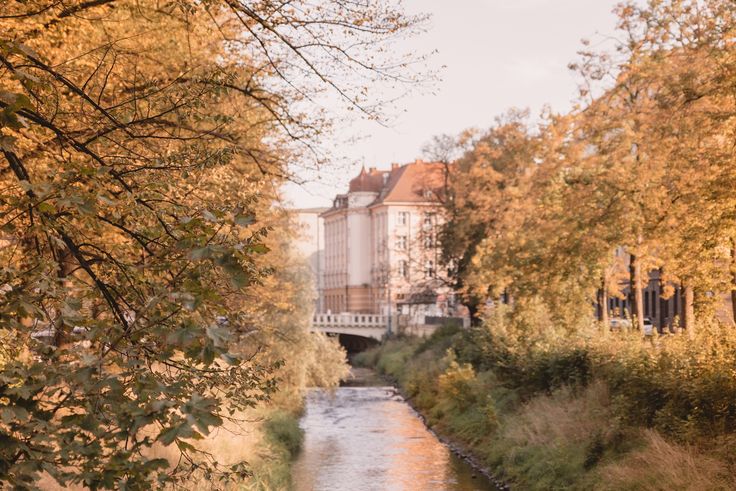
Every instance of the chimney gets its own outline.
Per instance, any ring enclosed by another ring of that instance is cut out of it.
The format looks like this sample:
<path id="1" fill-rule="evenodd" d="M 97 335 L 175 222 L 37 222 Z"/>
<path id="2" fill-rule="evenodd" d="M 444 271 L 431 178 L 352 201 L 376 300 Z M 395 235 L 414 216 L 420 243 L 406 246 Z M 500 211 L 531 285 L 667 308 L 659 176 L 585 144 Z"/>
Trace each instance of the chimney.
<path id="1" fill-rule="evenodd" d="M 416 159 L 415 162 L 417 164 L 424 164 L 424 163 L 423 159 Z"/>
<path id="2" fill-rule="evenodd" d="M 398 169 L 400 166 L 400 164 L 396 163 L 392 163 L 391 165 L 391 169 L 392 171 Z"/>
<path id="3" fill-rule="evenodd" d="M 375 167 L 370 167 L 369 169 L 369 173 L 372 174 L 374 174 L 376 172 L 377 168 Z"/>

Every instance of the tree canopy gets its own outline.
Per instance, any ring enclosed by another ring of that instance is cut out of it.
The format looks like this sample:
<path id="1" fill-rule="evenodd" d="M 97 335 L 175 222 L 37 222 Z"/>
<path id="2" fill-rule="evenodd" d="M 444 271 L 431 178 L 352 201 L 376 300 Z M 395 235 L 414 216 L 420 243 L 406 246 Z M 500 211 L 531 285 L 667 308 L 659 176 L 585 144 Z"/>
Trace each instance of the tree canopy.
<path id="1" fill-rule="evenodd" d="M 263 311 L 276 312 L 274 296 L 259 294 L 274 269 L 272 236 L 287 230 L 268 218 L 280 184 L 289 178 L 289 163 L 302 158 L 319 158 L 317 144 L 331 121 L 312 101 L 323 90 L 335 91 L 349 107 L 379 118 L 382 101 L 367 90 L 376 82 L 410 82 L 406 62 L 386 52 L 391 41 L 412 31 L 420 19 L 406 16 L 395 2 L 195 0 L 150 1 L 122 0 L 1 0 L 0 5 L 0 148 L 3 165 L 0 174 L 0 314 L 3 343 L 0 370 L 0 483 L 29 489 L 42 472 L 63 484 L 78 483 L 93 488 L 145 489 L 178 479 L 195 467 L 224 476 L 246 472 L 242 465 L 220 470 L 215 462 L 196 459 L 196 441 L 235 412 L 269 397 L 277 387 L 277 356 L 260 356 L 268 342 L 250 334 L 264 327 Z M 183 456 L 178 467 L 146 456 L 152 444 L 176 445 Z"/>
<path id="2" fill-rule="evenodd" d="M 733 146 L 734 116 L 733 89 L 736 78 L 733 39 L 736 9 L 731 1 L 655 0 L 642 4 L 628 1 L 617 6 L 619 35 L 612 50 L 583 48 L 579 62 L 570 66 L 581 75 L 580 103 L 567 115 L 546 115 L 534 126 L 514 112 L 483 135 L 448 174 L 456 199 L 447 209 L 446 257 L 458 263 L 458 282 L 485 302 L 507 291 L 517 299 L 543 297 L 555 316 L 569 315 L 564 324 L 575 325 L 571 318 L 588 319 L 593 311 L 589 306 L 610 295 L 624 297 L 619 285 L 626 274 L 621 252 L 630 257 L 633 312 L 643 327 L 642 288 L 651 270 L 658 270 L 665 294 L 671 294 L 671 284 L 682 285 L 686 301 L 685 324 L 693 333 L 692 302 L 696 291 L 701 312 L 720 291 L 735 290 L 733 268 L 733 188 L 736 176 Z"/>

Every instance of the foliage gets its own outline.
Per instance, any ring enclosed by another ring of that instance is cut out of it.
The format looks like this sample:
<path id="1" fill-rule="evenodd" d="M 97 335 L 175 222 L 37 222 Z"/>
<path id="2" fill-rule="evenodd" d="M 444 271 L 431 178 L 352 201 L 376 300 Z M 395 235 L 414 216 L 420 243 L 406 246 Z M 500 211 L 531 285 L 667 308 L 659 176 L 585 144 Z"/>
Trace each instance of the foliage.
<path id="1" fill-rule="evenodd" d="M 265 425 L 266 434 L 274 443 L 285 448 L 292 457 L 296 456 L 301 447 L 303 438 L 303 431 L 300 429 L 298 419 L 292 415 L 283 411 L 273 413 L 269 418 Z"/>
<path id="2" fill-rule="evenodd" d="M 675 487 L 691 481 L 705 484 L 704 489 L 727 489 L 734 485 L 729 469 L 734 440 L 736 400 L 733 373 L 736 336 L 731 328 L 702 322 L 694 340 L 683 336 L 662 336 L 650 342 L 637 333 L 624 332 L 604 338 L 598 335 L 595 326 L 582 333 L 552 326 L 542 330 L 531 329 L 530 321 L 549 318 L 535 305 L 519 303 L 492 313 L 483 325 L 466 330 L 439 330 L 430 339 L 389 343 L 371 355 L 379 366 L 387 366 L 384 357 L 390 358 L 393 375 L 436 431 L 467 447 L 492 470 L 524 489 L 650 489 L 653 482 Z M 666 457 L 682 464 L 676 469 L 658 459 Z M 413 356 L 395 356 L 413 348 Z"/>
<path id="3" fill-rule="evenodd" d="M 455 146 L 466 151 L 449 169 L 443 240 L 444 259 L 454 272 L 454 280 L 473 313 L 488 301 L 544 301 L 552 320 L 573 330 L 587 327 L 593 312 L 589 305 L 612 296 L 623 298 L 627 279 L 631 287 L 633 309 L 640 331 L 644 322 L 642 290 L 650 270 L 659 270 L 663 297 L 671 296 L 676 286 L 684 288 L 682 321 L 694 335 L 694 308 L 707 317 L 713 314 L 712 303 L 718 292 L 736 291 L 733 198 L 730 190 L 736 181 L 733 141 L 736 117 L 732 94 L 736 76 L 732 38 L 736 28 L 736 9 L 730 0 L 654 0 L 646 2 L 623 2 L 616 10 L 620 35 L 611 50 L 584 45 L 578 62 L 570 65 L 581 77 L 580 103 L 567 115 L 544 113 L 534 125 L 523 111 L 511 111 L 469 143 L 463 134 Z"/>
<path id="4" fill-rule="evenodd" d="M 343 355 L 324 339 L 307 338 L 303 307 L 290 306 L 297 273 L 272 273 L 288 259 L 283 244 L 290 229 L 277 205 L 279 185 L 289 178 L 289 162 L 322 160 L 316 145 L 330 123 L 310 101 L 325 89 L 335 91 L 345 104 L 372 117 L 381 117 L 382 100 L 368 94 L 368 84 L 412 82 L 405 59 L 380 53 L 391 40 L 411 32 L 419 19 L 405 15 L 391 2 L 249 2 L 237 0 L 142 2 L 132 0 L 0 2 L 0 158 L 6 164 L 0 177 L 0 322 L 4 344 L 0 372 L 0 484 L 29 489 L 43 472 L 63 486 L 142 489 L 178 483 L 196 468 L 213 480 L 243 476 L 247 470 L 241 463 L 223 468 L 215 457 L 198 451 L 198 441 L 239 413 L 272 397 L 278 386 L 304 387 L 310 379 L 335 384 L 331 375 L 317 372 L 314 356 L 327 355 L 331 365 L 342 368 Z M 173 462 L 148 456 L 154 443 L 174 447 L 180 456 Z"/>

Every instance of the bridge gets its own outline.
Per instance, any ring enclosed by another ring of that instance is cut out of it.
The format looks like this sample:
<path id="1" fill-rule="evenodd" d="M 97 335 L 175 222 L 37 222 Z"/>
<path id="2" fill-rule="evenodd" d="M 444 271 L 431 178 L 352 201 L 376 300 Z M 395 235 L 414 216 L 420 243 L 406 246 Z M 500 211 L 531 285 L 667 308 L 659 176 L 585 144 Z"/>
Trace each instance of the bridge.
<path id="1" fill-rule="evenodd" d="M 371 314 L 340 313 L 342 314 L 314 314 L 312 324 L 311 332 L 321 332 L 327 334 L 341 334 L 365 337 L 380 341 L 388 331 L 388 316 Z M 396 325 L 396 316 L 393 315 L 394 329 Z"/>
<path id="2" fill-rule="evenodd" d="M 361 351 L 379 342 L 388 334 L 389 322 L 389 316 L 372 314 L 352 313 L 333 314 L 329 313 L 320 313 L 313 316 L 310 332 L 319 332 L 333 336 L 339 336 L 341 344 L 351 351 Z M 467 325 L 467 320 L 454 317 L 444 317 L 391 315 L 391 330 L 393 334 L 400 333 L 422 336 L 430 335 L 441 325 L 449 323 L 457 323 L 461 325 Z"/>
<path id="3" fill-rule="evenodd" d="M 320 332 L 330 336 L 337 336 L 341 344 L 350 352 L 357 352 L 365 350 L 381 341 L 388 332 L 389 317 L 384 315 L 354 313 L 328 314 L 322 313 L 313 316 L 310 332 Z M 392 319 L 392 327 L 396 329 L 396 315 Z"/>

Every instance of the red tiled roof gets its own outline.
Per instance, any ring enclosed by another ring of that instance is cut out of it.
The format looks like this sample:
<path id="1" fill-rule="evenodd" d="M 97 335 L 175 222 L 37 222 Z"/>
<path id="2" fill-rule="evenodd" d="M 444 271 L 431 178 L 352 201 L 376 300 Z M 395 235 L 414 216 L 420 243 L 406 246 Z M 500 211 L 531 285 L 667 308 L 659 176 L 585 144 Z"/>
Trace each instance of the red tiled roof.
<path id="1" fill-rule="evenodd" d="M 384 203 L 436 201 L 440 195 L 444 180 L 444 164 L 436 162 L 424 162 L 418 159 L 417 161 L 392 169 L 386 185 L 382 190 L 374 204 Z"/>
<path id="2" fill-rule="evenodd" d="M 363 166 L 359 175 L 350 181 L 349 188 L 349 192 L 380 192 L 384 185 L 384 174 L 388 174 L 388 171 L 379 171 L 372 167 L 368 173 Z"/>
<path id="3" fill-rule="evenodd" d="M 377 193 L 376 198 L 370 206 L 374 206 L 386 203 L 418 203 L 437 202 L 443 190 L 445 167 L 443 163 L 418 161 L 403 165 L 393 164 L 391 170 L 378 170 L 372 167 L 368 171 L 363 167 L 359 175 L 349 182 L 349 192 L 368 192 Z M 333 207 L 324 212 L 319 216 L 326 216 L 342 207 L 333 204 Z M 340 197 L 345 198 L 347 195 L 338 195 L 335 204 Z"/>

